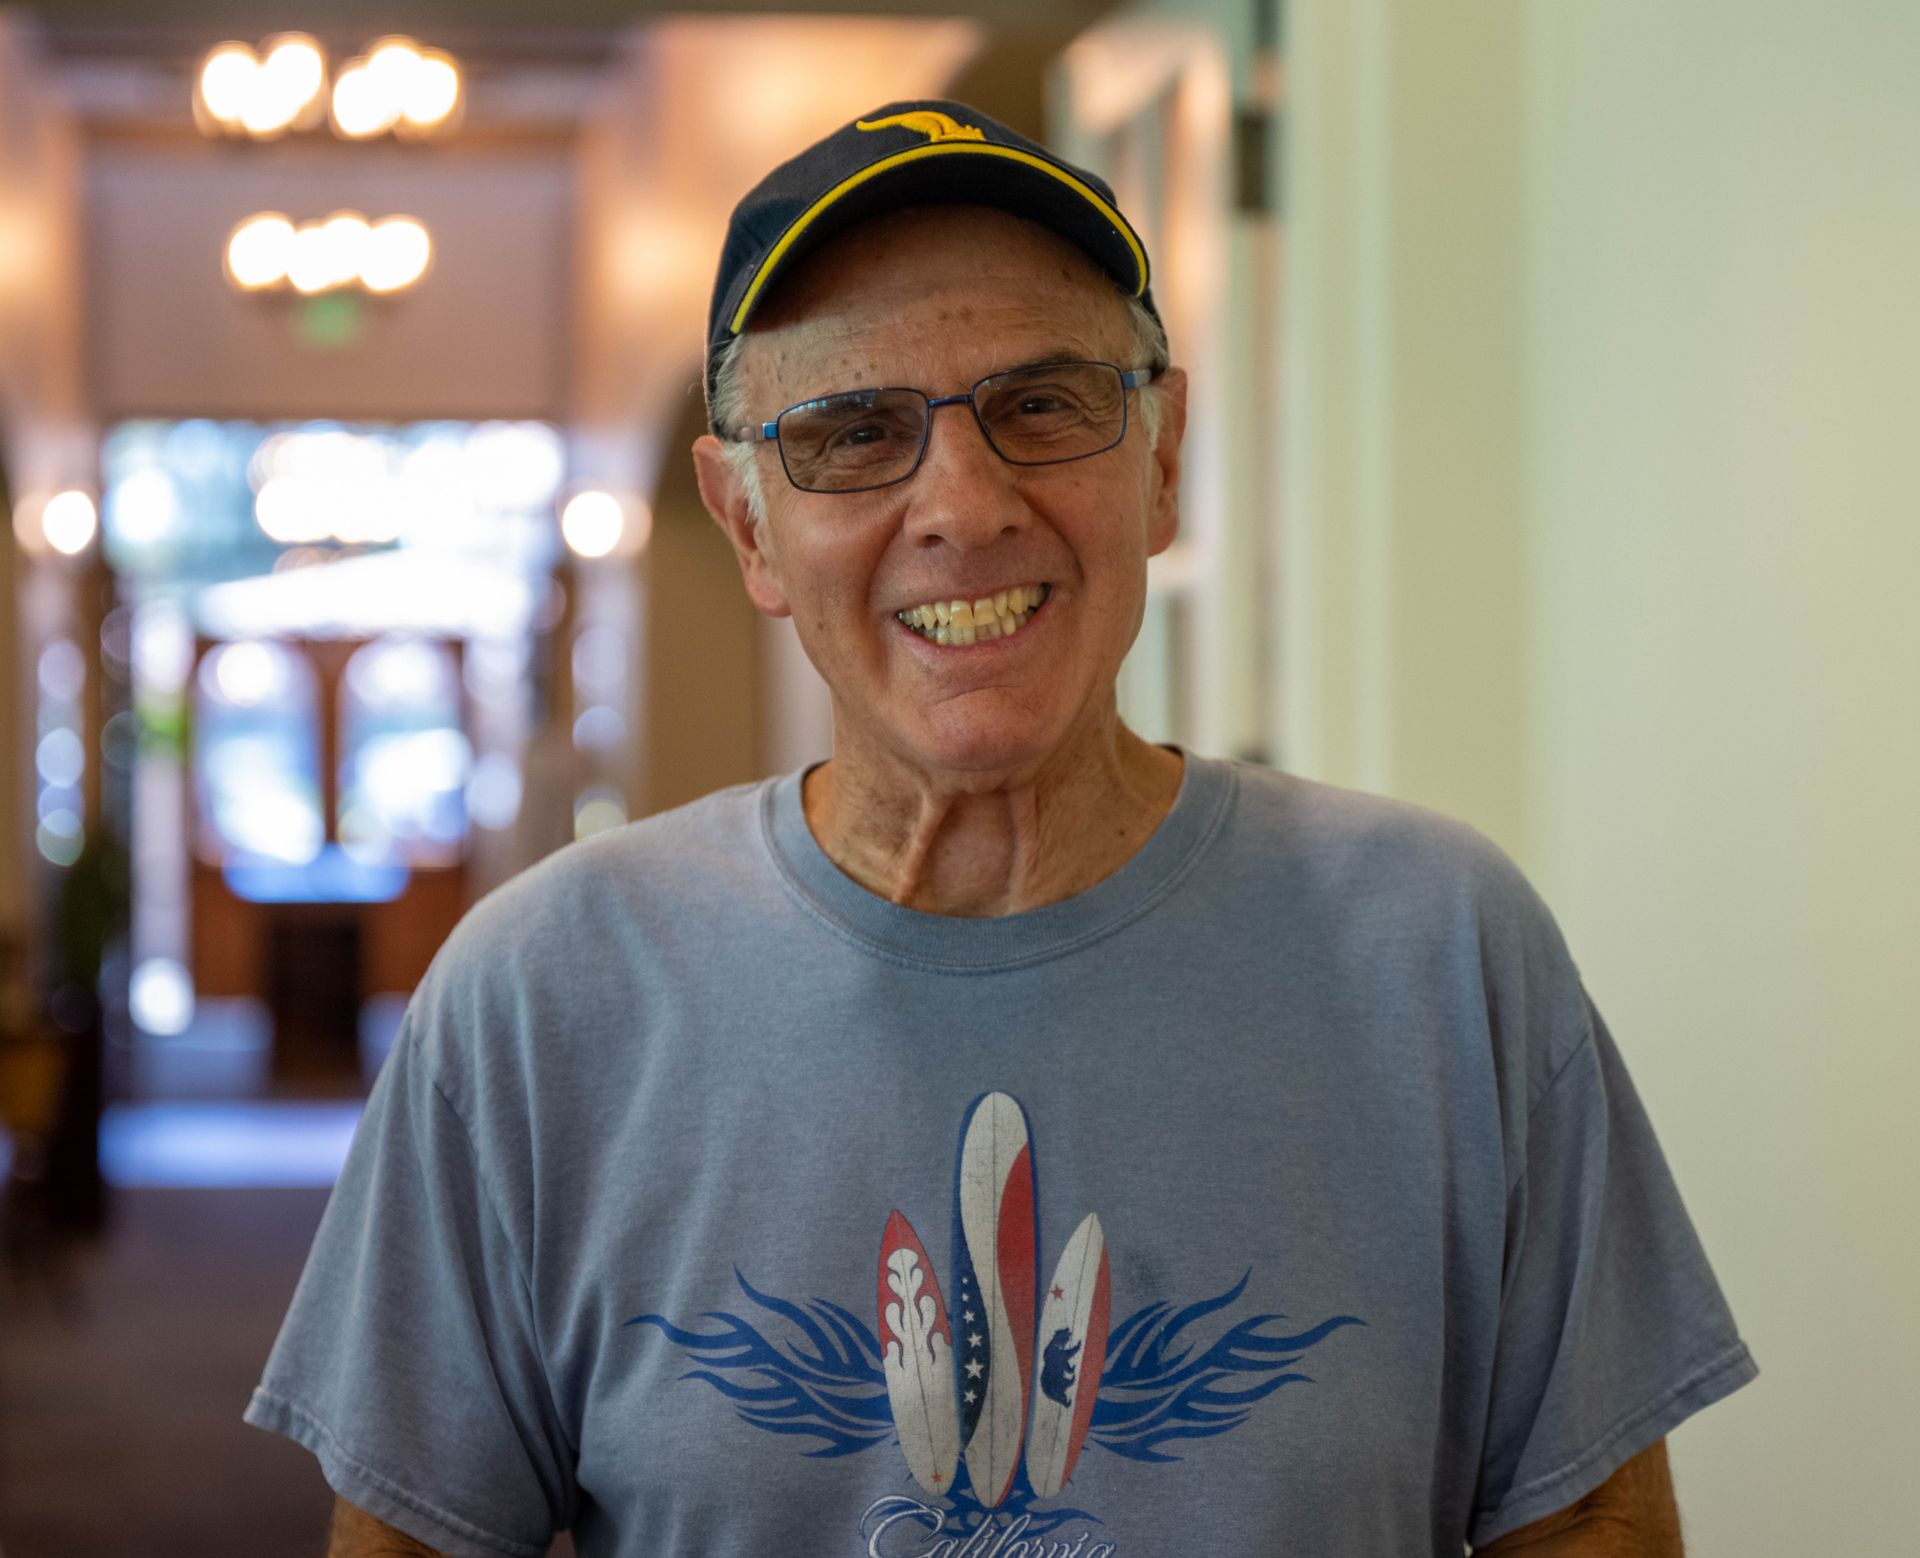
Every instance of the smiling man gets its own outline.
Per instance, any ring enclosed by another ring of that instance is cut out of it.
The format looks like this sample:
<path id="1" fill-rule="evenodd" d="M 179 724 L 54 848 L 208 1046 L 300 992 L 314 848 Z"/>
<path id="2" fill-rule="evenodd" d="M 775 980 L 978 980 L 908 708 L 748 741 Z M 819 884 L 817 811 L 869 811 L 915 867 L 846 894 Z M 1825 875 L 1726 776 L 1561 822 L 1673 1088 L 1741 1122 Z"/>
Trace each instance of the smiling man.
<path id="1" fill-rule="evenodd" d="M 1047 228 L 997 209 L 939 204 L 875 216 L 798 263 L 737 347 L 719 349 L 715 408 L 732 446 L 710 436 L 694 448 L 704 499 L 735 545 L 751 599 L 764 613 L 794 616 L 808 653 L 834 693 L 834 758 L 808 776 L 803 795 L 811 830 L 839 868 L 890 902 L 945 915 L 1006 915 L 1071 897 L 1117 871 L 1161 821 L 1181 784 L 1182 758 L 1127 731 L 1115 711 L 1115 677 L 1142 621 L 1148 559 L 1174 540 L 1186 377 L 1157 358 L 1163 350 L 1143 305 L 1130 305 L 1083 252 Z M 787 407 L 767 424 L 736 421 L 745 406 Z"/>
<path id="2" fill-rule="evenodd" d="M 585 1558 L 768 1552 L 901 1558 L 1083 1558 L 1223 1551 L 1376 1558 L 1485 1552 L 1665 1558 L 1682 1550 L 1663 1436 L 1755 1375 L 1613 1042 L 1548 912 L 1507 858 L 1473 830 L 1418 808 L 1141 740 L 1117 716 L 1115 678 L 1141 623 L 1149 559 L 1175 539 L 1187 389 L 1152 308 L 1146 252 L 1104 185 L 961 104 L 885 106 L 776 168 L 735 210 L 714 293 L 707 369 L 713 431 L 694 446 L 701 489 L 761 612 L 789 616 L 834 700 L 831 758 L 567 849 L 489 897 L 464 920 L 412 1002 L 249 1417 L 312 1448 L 339 1498 L 332 1553 L 538 1554 L 565 1527 Z"/>

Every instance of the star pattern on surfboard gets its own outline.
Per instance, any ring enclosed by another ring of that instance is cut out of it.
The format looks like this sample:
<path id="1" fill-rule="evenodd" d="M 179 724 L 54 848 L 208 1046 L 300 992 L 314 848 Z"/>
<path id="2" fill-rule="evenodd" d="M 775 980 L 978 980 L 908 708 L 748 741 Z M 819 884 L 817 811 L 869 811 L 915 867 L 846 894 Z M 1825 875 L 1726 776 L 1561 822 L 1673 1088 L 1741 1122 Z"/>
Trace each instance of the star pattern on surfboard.
<path id="1" fill-rule="evenodd" d="M 1031 1129 L 1023 1105 L 1003 1092 L 974 1099 L 962 1121 L 953 1215 L 952 1309 L 945 1304 L 936 1266 L 911 1222 L 897 1208 L 887 1216 L 877 1264 L 875 1328 L 847 1308 L 819 1298 L 801 1305 L 758 1291 L 736 1270 L 741 1292 L 785 1329 L 716 1310 L 703 1316 L 715 1329 L 686 1330 L 658 1314 L 637 1315 L 627 1325 L 655 1327 L 699 1365 L 681 1377 L 701 1380 L 732 1401 L 740 1418 L 755 1428 L 817 1441 L 809 1456 L 843 1457 L 894 1441 L 919 1487 L 951 1509 L 958 1529 L 975 1529 L 991 1515 L 1024 1517 L 1029 1536 L 1086 1513 L 1054 1505 L 1088 1445 L 1143 1464 L 1178 1461 L 1171 1447 L 1230 1432 L 1264 1399 L 1286 1385 L 1313 1381 L 1295 1366 L 1328 1336 L 1364 1321 L 1342 1314 L 1296 1331 L 1282 1313 L 1253 1314 L 1216 1330 L 1247 1289 L 1251 1271 L 1225 1291 L 1193 1303 L 1149 1302 L 1112 1324 L 1110 1257 L 1100 1219 L 1089 1212 L 1076 1227 L 1044 1286 L 1038 1261 L 1039 1205 Z"/>

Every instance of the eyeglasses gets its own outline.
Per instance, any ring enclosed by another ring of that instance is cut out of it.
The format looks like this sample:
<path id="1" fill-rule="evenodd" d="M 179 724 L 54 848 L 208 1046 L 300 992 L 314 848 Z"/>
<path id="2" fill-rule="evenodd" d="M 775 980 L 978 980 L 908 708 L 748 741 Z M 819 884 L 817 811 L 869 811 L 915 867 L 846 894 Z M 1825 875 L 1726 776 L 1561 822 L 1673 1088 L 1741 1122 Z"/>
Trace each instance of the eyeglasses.
<path id="1" fill-rule="evenodd" d="M 909 387 L 864 389 L 809 400 L 787 408 L 773 421 L 738 429 L 733 442 L 775 442 L 791 485 L 807 492 L 848 493 L 872 490 L 905 481 L 916 472 L 928 445 L 932 412 L 943 406 L 969 404 L 990 447 L 1009 464 L 1035 466 L 1085 459 L 1113 448 L 1124 439 L 1128 422 L 1128 391 L 1144 386 L 1164 370 L 1152 367 L 1128 371 L 1106 362 L 1065 362 L 1022 367 L 984 377 L 966 393 L 933 398 Z"/>

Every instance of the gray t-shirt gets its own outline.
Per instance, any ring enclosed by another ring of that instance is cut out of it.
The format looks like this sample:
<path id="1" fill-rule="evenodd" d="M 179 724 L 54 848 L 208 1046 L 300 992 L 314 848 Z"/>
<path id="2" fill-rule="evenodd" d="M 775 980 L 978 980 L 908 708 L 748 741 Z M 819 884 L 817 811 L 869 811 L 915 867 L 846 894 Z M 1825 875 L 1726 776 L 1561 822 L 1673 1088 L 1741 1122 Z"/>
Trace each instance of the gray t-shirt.
<path id="1" fill-rule="evenodd" d="M 1174 807 L 1124 868 L 1073 899 L 999 920 L 943 918 L 888 904 L 838 871 L 805 825 L 798 774 L 735 788 L 560 852 L 488 896 L 466 916 L 411 1002 L 247 1419 L 311 1448 L 340 1495 L 450 1555 L 536 1555 L 567 1525 L 585 1558 L 764 1553 L 929 1558 L 1147 1558 L 1202 1551 L 1356 1558 L 1459 1553 L 1574 1502 L 1643 1448 L 1755 1375 L 1616 1049 L 1548 912 L 1511 862 L 1478 832 L 1421 808 L 1192 754 Z"/>

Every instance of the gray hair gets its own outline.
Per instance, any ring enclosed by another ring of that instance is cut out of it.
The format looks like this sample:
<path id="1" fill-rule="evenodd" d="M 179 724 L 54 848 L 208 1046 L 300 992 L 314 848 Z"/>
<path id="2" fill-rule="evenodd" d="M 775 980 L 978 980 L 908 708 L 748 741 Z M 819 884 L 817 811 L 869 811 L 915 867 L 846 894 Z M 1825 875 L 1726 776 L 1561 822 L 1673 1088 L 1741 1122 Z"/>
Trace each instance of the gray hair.
<path id="1" fill-rule="evenodd" d="M 734 442 L 731 435 L 750 420 L 740 359 L 747 337 L 744 333 L 733 337 L 721 350 L 714 365 L 710 412 L 712 424 L 722 431 L 724 452 L 735 476 L 746 492 L 750 518 L 757 525 L 766 518 L 766 499 L 756 455 L 758 442 Z M 1132 334 L 1128 354 L 1133 363 L 1163 367 L 1169 362 L 1166 330 L 1138 296 L 1127 296 Z M 1151 383 L 1138 389 L 1139 421 L 1149 446 L 1158 439 L 1162 410 L 1159 386 Z"/>

